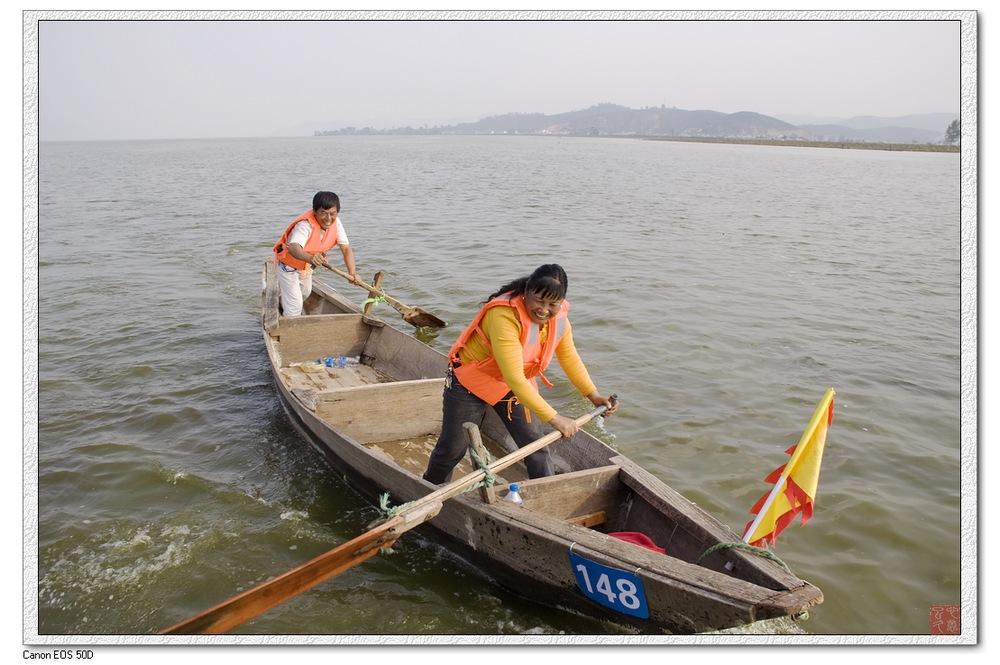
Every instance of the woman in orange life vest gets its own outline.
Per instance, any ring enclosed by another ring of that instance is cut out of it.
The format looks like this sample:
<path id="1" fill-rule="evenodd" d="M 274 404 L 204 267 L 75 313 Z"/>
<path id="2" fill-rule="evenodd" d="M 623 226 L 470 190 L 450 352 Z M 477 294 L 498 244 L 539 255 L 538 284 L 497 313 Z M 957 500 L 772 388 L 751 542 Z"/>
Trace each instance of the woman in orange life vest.
<path id="1" fill-rule="evenodd" d="M 314 195 L 312 209 L 305 212 L 290 224 L 274 247 L 275 270 L 280 287 L 282 312 L 284 316 L 297 316 L 301 314 L 304 300 L 312 293 L 312 268 L 327 262 L 327 251 L 337 245 L 341 250 L 346 268 L 355 284 L 362 283 L 356 273 L 355 258 L 342 222 L 339 218 L 340 200 L 336 193 L 321 190 Z"/>
<path id="2" fill-rule="evenodd" d="M 555 263 L 539 266 L 530 276 L 512 281 L 487 298 L 483 307 L 451 348 L 444 392 L 442 430 L 423 476 L 425 480 L 437 484 L 449 482 L 454 468 L 466 453 L 469 443 L 462 425 L 466 422 L 480 423 L 488 407 L 495 410 L 518 446 L 522 447 L 541 437 L 540 422 L 547 422 L 565 437 L 574 435 L 579 428 L 574 419 L 559 414 L 539 394 L 536 380 L 539 376 L 546 385 L 551 386 L 542 373 L 554 356 L 570 380 L 595 406 L 607 405 L 606 416 L 615 412 L 618 404 L 598 392 L 575 348 L 568 318 L 569 303 L 565 299 L 568 281 L 564 270 Z M 554 474 L 548 449 L 544 448 L 524 459 L 530 479 Z"/>

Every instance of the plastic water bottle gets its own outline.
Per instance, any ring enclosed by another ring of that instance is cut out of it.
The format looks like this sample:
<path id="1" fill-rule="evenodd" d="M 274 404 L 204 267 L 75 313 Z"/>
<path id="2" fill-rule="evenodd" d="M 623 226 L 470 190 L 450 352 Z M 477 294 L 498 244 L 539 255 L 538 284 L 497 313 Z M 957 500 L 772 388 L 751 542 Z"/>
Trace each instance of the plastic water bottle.
<path id="1" fill-rule="evenodd" d="M 338 362 L 338 367 L 340 368 L 344 368 L 346 367 L 348 362 L 346 356 L 341 355 Z"/>
<path id="2" fill-rule="evenodd" d="M 509 487 L 509 491 L 507 495 L 506 494 L 506 499 L 516 504 L 523 504 L 523 500 L 519 493 L 519 488 L 517 484 L 511 484 Z"/>

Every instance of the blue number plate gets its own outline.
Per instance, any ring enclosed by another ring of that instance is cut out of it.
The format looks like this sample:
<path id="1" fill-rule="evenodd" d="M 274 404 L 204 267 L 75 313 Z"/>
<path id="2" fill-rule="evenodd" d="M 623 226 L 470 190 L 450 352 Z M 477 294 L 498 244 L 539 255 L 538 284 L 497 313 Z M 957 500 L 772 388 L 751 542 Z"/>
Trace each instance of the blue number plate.
<path id="1" fill-rule="evenodd" d="M 633 573 L 599 564 L 584 558 L 570 551 L 569 557 L 579 588 L 586 596 L 598 603 L 621 613 L 642 618 L 648 618 L 648 609 L 641 579 Z"/>

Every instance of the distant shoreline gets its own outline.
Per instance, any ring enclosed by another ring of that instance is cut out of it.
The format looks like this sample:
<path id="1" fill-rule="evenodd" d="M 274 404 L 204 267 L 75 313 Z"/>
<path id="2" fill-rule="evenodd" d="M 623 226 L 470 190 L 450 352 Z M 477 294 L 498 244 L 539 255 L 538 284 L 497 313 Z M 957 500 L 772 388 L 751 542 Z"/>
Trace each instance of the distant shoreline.
<path id="1" fill-rule="evenodd" d="M 462 133 L 434 131 L 423 133 L 415 133 L 415 135 L 432 136 L 531 136 L 547 138 L 561 138 L 566 137 L 608 139 L 636 139 L 640 140 L 697 143 L 712 143 L 738 145 L 751 145 L 869 150 L 910 152 L 961 153 L 961 145 L 929 143 L 892 143 L 869 141 L 833 141 L 785 139 L 710 137 L 691 137 L 621 134 L 556 134 L 522 133 L 484 133 L 480 132 Z M 318 137 L 339 136 L 333 132 L 313 134 Z M 394 135 L 411 135 L 406 132 Z"/>
<path id="2" fill-rule="evenodd" d="M 714 137 L 641 137 L 645 140 L 661 141 L 758 145 L 775 146 L 856 149 L 871 150 L 960 153 L 960 145 L 931 144 L 923 143 L 891 143 L 839 141 L 781 140 L 728 138 Z"/>

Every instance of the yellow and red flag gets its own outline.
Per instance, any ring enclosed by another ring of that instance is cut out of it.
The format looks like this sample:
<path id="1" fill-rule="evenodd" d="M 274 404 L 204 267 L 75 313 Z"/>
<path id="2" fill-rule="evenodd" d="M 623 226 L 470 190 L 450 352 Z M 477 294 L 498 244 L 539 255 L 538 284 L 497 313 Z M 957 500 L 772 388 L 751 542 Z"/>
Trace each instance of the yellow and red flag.
<path id="1" fill-rule="evenodd" d="M 750 514 L 758 516 L 748 524 L 742 541 L 758 547 L 768 544 L 773 547 L 778 534 L 800 514 L 802 526 L 811 518 L 817 491 L 820 469 L 828 429 L 833 420 L 834 389 L 830 388 L 822 399 L 798 444 L 787 450 L 791 457 L 787 463 L 774 471 L 767 477 L 766 482 L 775 484 L 772 490 L 761 498 L 750 510 Z"/>

